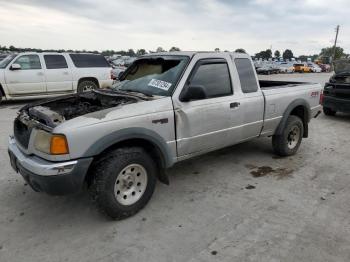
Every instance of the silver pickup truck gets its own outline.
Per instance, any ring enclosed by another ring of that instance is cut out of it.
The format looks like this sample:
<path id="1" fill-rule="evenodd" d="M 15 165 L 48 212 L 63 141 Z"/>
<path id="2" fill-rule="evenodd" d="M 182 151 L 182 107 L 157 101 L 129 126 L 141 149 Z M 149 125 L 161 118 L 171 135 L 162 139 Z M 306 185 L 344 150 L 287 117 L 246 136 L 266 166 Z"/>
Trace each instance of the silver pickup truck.
<path id="1" fill-rule="evenodd" d="M 9 153 L 12 167 L 24 177 L 34 190 L 57 195 L 75 192 L 87 185 L 99 208 L 106 214 L 114 219 L 121 219 L 132 215 L 145 206 L 151 197 L 158 179 L 162 182 L 169 183 L 165 170 L 180 161 L 208 152 L 262 136 L 272 137 L 272 145 L 275 153 L 281 156 L 289 156 L 296 153 L 303 138 L 308 137 L 308 124 L 311 118 L 317 116 L 320 111 L 319 101 L 322 87 L 318 84 L 275 81 L 258 81 L 251 59 L 248 55 L 239 53 L 199 52 L 155 53 L 140 57 L 120 76 L 120 81 L 111 89 L 99 90 L 78 94 L 74 94 L 30 104 L 22 108 L 14 122 L 14 135 L 9 137 Z"/>

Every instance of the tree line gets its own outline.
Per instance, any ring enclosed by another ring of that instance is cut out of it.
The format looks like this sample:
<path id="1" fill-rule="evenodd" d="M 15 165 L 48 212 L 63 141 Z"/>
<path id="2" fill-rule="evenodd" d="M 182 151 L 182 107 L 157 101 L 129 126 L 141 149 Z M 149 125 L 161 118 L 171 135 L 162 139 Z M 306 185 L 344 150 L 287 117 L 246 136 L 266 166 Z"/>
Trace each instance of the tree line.
<path id="1" fill-rule="evenodd" d="M 104 50 L 100 52 L 96 50 L 84 50 L 86 49 L 79 50 L 67 49 L 69 50 L 61 49 L 50 49 L 30 48 L 26 48 L 16 47 L 12 45 L 8 47 L 0 45 L 0 51 L 5 52 L 56 52 L 63 53 L 61 52 L 78 53 L 88 53 L 101 54 L 105 56 L 109 56 L 117 54 L 118 55 L 135 57 L 136 56 L 145 55 L 143 54 L 158 52 L 164 52 L 168 51 L 162 48 L 163 47 L 158 47 L 155 51 L 149 50 L 148 52 L 144 49 L 139 49 L 135 51 L 134 49 L 122 50 Z M 176 47 L 171 47 L 168 52 L 177 51 L 181 51 L 180 48 Z"/>
<path id="2" fill-rule="evenodd" d="M 334 51 L 333 47 L 324 47 L 326 48 L 322 48 L 319 54 L 307 55 L 301 55 L 297 57 L 295 57 L 291 49 L 287 49 L 281 54 L 280 50 L 276 50 L 273 55 L 271 49 L 266 49 L 268 50 L 261 51 L 255 54 L 254 58 L 259 59 L 268 60 L 274 58 L 278 59 L 282 58 L 285 60 L 290 60 L 293 58 L 295 58 L 301 61 L 307 61 L 308 57 L 309 58 L 313 61 L 319 58 L 325 58 L 330 59 L 328 58 L 333 57 Z M 335 52 L 335 60 L 342 58 L 345 58 L 349 56 L 349 54 L 345 54 L 344 49 L 340 47 L 336 47 Z"/>
<path id="3" fill-rule="evenodd" d="M 146 49 L 139 49 L 135 51 L 134 49 L 122 50 L 105 50 L 101 52 L 94 50 L 79 50 L 67 49 L 69 50 L 61 49 L 51 49 L 29 48 L 22 48 L 11 45 L 8 47 L 0 45 L 0 51 L 17 52 L 58 52 L 81 53 L 90 53 L 101 54 L 105 56 L 120 55 L 133 57 L 143 55 L 148 53 L 161 52 L 166 52 L 166 50 L 160 47 L 153 51 L 152 50 L 146 51 Z M 322 49 L 319 54 L 307 55 L 302 55 L 298 57 L 294 57 L 292 50 L 288 49 L 284 50 L 282 54 L 278 49 L 272 54 L 272 49 L 267 49 L 259 52 L 254 55 L 253 58 L 267 60 L 274 58 L 288 60 L 295 58 L 302 61 L 306 61 L 310 57 L 312 61 L 320 57 L 332 57 L 334 51 L 333 47 L 327 47 Z M 345 54 L 344 49 L 340 47 L 336 47 L 335 54 L 335 59 L 339 59 L 344 57 L 348 57 L 350 55 Z M 173 46 L 168 50 L 169 52 L 176 51 L 181 51 L 181 49 L 177 47 Z M 239 48 L 234 51 L 236 52 L 243 53 L 247 53 L 244 48 Z M 215 48 L 215 51 L 220 51 L 220 48 Z M 225 52 L 229 52 L 226 49 Z"/>

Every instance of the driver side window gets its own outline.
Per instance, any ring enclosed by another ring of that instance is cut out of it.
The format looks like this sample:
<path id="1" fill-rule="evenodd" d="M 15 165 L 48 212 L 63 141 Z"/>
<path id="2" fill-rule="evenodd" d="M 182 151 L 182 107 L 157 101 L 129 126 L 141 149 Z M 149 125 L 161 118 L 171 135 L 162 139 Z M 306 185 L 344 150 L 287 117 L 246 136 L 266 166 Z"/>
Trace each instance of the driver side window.
<path id="1" fill-rule="evenodd" d="M 21 66 L 21 70 L 39 69 L 43 68 L 41 66 L 40 60 L 38 55 L 23 55 L 16 59 L 17 60 L 13 63 L 15 64 L 19 64 Z"/>
<path id="2" fill-rule="evenodd" d="M 203 86 L 206 94 L 207 98 L 211 98 L 224 96 L 228 96 L 232 94 L 232 89 L 228 66 L 225 61 L 219 62 L 205 62 L 199 65 L 196 70 L 190 82 L 190 86 Z"/>

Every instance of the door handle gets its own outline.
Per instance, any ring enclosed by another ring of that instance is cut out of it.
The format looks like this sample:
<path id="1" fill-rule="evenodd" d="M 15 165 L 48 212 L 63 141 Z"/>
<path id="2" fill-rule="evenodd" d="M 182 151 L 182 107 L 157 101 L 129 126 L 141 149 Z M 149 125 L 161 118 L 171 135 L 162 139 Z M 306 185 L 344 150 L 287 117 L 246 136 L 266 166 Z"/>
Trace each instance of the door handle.
<path id="1" fill-rule="evenodd" d="M 240 103 L 238 102 L 233 102 L 231 103 L 230 104 L 230 108 L 235 108 L 239 107 Z"/>
<path id="2" fill-rule="evenodd" d="M 43 74 L 43 72 L 38 72 L 37 75 L 42 76 Z"/>
<path id="3" fill-rule="evenodd" d="M 68 75 L 68 72 L 63 72 L 64 75 Z"/>

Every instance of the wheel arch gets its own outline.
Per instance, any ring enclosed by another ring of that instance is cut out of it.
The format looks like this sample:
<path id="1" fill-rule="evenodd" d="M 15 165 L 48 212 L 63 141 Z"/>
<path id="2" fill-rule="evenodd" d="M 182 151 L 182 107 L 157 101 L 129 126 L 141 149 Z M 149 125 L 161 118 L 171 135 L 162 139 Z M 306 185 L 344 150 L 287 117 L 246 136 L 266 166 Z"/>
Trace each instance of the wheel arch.
<path id="1" fill-rule="evenodd" d="M 304 132 L 303 137 L 306 138 L 308 137 L 308 124 L 311 118 L 311 111 L 309 103 L 306 100 L 302 99 L 297 99 L 290 103 L 289 105 L 286 109 L 284 113 L 281 121 L 276 130 L 275 135 L 281 135 L 287 123 L 288 118 L 290 115 L 294 115 L 299 117 L 302 121 L 303 122 Z"/>
<path id="2" fill-rule="evenodd" d="M 84 81 L 93 81 L 96 85 L 97 83 L 97 87 L 100 88 L 100 85 L 98 79 L 95 77 L 81 77 L 78 81 L 77 87 L 79 87 L 79 84 Z"/>
<path id="3" fill-rule="evenodd" d="M 105 153 L 109 151 L 117 148 L 126 147 L 134 147 L 132 146 L 142 147 L 145 151 L 149 153 L 156 162 L 159 171 L 158 175 L 158 179 L 165 184 L 169 184 L 169 179 L 164 170 L 169 167 L 173 165 L 174 163 L 170 149 L 164 139 L 154 132 L 146 129 L 140 128 L 128 128 L 123 130 L 117 131 L 102 138 L 89 147 L 89 149 L 85 152 L 84 157 L 93 156 L 95 160 L 101 159 Z M 88 176 L 87 180 L 88 182 L 90 178 Z"/>

